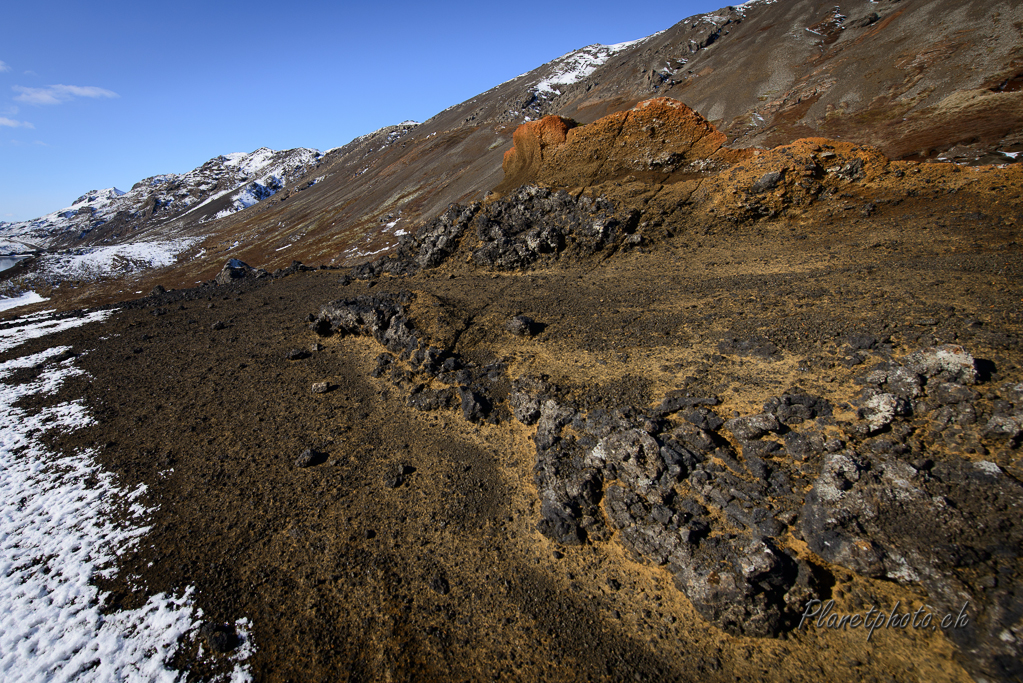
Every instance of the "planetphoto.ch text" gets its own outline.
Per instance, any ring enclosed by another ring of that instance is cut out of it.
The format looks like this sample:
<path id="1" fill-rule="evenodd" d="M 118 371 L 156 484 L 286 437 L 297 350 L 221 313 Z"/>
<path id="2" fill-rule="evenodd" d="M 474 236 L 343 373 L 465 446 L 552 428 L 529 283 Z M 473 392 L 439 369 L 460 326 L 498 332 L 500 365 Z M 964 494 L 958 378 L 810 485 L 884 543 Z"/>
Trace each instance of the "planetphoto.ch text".
<path id="1" fill-rule="evenodd" d="M 939 627 L 946 630 L 963 628 L 969 624 L 968 610 L 969 602 L 965 603 L 957 614 L 950 613 L 941 615 L 935 614 L 929 606 L 923 606 L 914 611 L 900 612 L 901 601 L 896 602 L 895 606 L 889 611 L 883 611 L 872 605 L 863 613 L 842 614 L 834 611 L 834 600 L 823 601 L 816 599 L 808 601 L 797 629 L 812 625 L 816 627 L 840 630 L 863 628 L 866 632 L 868 642 L 876 629 L 928 629 L 936 631 Z"/>

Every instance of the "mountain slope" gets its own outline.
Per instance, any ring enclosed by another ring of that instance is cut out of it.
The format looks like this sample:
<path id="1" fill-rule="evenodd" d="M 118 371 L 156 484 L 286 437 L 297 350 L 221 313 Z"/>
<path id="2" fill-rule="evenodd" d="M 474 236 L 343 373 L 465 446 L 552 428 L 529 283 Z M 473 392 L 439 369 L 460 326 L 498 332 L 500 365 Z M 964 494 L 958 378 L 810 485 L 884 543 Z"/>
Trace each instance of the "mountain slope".
<path id="1" fill-rule="evenodd" d="M 271 187 L 258 179 L 218 197 L 230 184 L 187 190 L 180 199 L 171 184 L 155 195 L 134 187 L 135 208 L 94 219 L 91 206 L 79 206 L 62 244 L 191 239 L 191 249 L 180 253 L 177 266 L 161 277 L 170 286 L 184 286 L 212 278 L 230 256 L 273 271 L 295 260 L 337 265 L 354 265 L 395 249 L 402 234 L 441 214 L 452 203 L 479 200 L 503 180 L 502 161 L 518 125 L 555 113 L 584 125 L 655 96 L 668 96 L 690 105 L 726 137 L 725 147 L 771 147 L 813 135 L 876 146 L 889 157 L 1013 163 L 1023 147 L 1023 39 L 1023 11 L 1017 3 L 979 0 L 965 7 L 950 0 L 915 0 L 832 3 L 809 0 L 778 2 L 757 0 L 684 20 L 653 36 L 613 46 L 591 45 L 563 56 L 441 112 L 424 123 L 395 125 L 362 137 L 309 162 L 304 176 L 298 166 Z M 24 227 L 20 235 L 57 243 L 41 225 L 37 234 Z M 237 169 L 224 160 L 215 165 L 238 183 Z M 261 197 L 252 207 L 229 213 Z"/>
<path id="2" fill-rule="evenodd" d="M 1023 70 L 1022 12 L 1019 6 L 993 1 L 973 3 L 968 14 L 958 3 L 941 0 L 835 4 L 802 0 L 783 3 L 758 1 L 687 19 L 654 36 L 616 46 L 592 46 L 573 52 L 444 111 L 410 131 L 398 145 L 338 158 L 322 184 L 283 205 L 277 197 L 259 215 L 240 213 L 223 226 L 225 234 L 259 235 L 263 243 L 240 256 L 271 268 L 293 259 L 350 265 L 396 245 L 395 231 L 437 216 L 451 203 L 479 199 L 502 180 L 501 161 L 519 124 L 555 113 L 585 124 L 656 95 L 682 100 L 718 127 L 733 147 L 774 146 L 809 136 L 828 136 L 878 147 L 891 158 L 953 157 L 1011 164 L 1023 146 L 1023 94 L 1019 90 L 1019 75 Z"/>

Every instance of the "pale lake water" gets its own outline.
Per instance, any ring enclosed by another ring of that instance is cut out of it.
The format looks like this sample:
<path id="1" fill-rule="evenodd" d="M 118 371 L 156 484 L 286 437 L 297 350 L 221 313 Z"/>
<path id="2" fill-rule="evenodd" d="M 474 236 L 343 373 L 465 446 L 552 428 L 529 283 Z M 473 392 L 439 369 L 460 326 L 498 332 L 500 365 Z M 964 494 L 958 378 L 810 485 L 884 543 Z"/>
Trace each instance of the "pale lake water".
<path id="1" fill-rule="evenodd" d="M 0 272 L 4 271 L 12 267 L 22 260 L 28 257 L 22 256 L 4 256 L 0 258 Z"/>

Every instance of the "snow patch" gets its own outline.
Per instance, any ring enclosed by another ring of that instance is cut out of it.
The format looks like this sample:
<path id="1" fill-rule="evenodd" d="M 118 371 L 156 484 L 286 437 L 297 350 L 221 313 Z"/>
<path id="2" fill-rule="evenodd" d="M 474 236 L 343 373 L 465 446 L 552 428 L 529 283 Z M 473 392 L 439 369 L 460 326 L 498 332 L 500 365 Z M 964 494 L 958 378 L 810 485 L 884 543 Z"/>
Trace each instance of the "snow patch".
<path id="1" fill-rule="evenodd" d="M 534 92 L 542 93 L 561 94 L 555 86 L 561 85 L 565 86 L 573 84 L 588 77 L 616 53 L 624 50 L 640 42 L 646 38 L 611 45 L 603 45 L 597 44 L 588 46 L 567 54 L 549 63 L 553 73 L 536 84 L 533 88 Z"/>
<path id="2" fill-rule="evenodd" d="M 145 489 L 129 491 L 116 485 L 112 473 L 102 471 L 89 450 L 62 455 L 48 451 L 36 436 L 51 430 L 76 430 L 93 422 L 81 401 L 62 402 L 31 415 L 14 405 L 24 396 L 54 393 L 68 378 L 85 373 L 68 361 L 49 365 L 35 381 L 14 386 L 0 381 L 0 580 L 0 678 L 11 683 L 60 680 L 93 681 L 128 680 L 175 681 L 179 675 L 166 667 L 181 637 L 196 627 L 189 588 L 181 596 L 154 595 L 139 609 L 103 614 L 101 608 L 106 599 L 91 582 L 92 576 L 110 576 L 117 556 L 135 545 L 147 530 L 141 517 L 151 511 L 139 506 L 128 507 Z M 0 380 L 8 378 L 17 369 L 44 364 L 71 347 L 63 346 L 0 363 Z M 112 512 L 127 511 L 132 522 L 114 522 Z M 65 322 L 64 328 L 92 321 L 89 316 Z"/>
<path id="3" fill-rule="evenodd" d="M 18 307 L 41 302 L 50 300 L 45 298 L 35 292 L 29 291 L 17 297 L 7 298 L 0 298 L 0 311 L 6 311 Z"/>
<path id="4" fill-rule="evenodd" d="M 15 325 L 0 330 L 0 353 L 10 350 L 29 340 L 45 336 L 49 334 L 69 329 L 93 322 L 101 322 L 111 315 L 113 310 L 91 312 L 80 317 L 74 317 L 55 320 L 51 320 L 51 313 L 45 312 L 30 316 L 21 317 L 14 320 Z M 0 372 L 0 380 L 5 375 Z"/>
<path id="5" fill-rule="evenodd" d="M 197 237 L 172 240 L 130 243 L 112 246 L 81 248 L 62 253 L 48 254 L 40 257 L 38 269 L 40 273 L 58 280 L 76 279 L 81 280 L 91 280 L 109 276 L 130 274 L 141 270 L 172 265 L 177 261 L 177 255 L 186 250 L 198 241 Z"/>

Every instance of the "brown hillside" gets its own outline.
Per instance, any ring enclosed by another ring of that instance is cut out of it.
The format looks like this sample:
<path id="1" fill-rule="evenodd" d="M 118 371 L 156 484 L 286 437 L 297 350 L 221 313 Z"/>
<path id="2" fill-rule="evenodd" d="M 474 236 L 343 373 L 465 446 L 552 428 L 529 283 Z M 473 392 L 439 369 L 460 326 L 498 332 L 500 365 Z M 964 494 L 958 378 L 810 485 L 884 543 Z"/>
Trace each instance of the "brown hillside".
<path id="1" fill-rule="evenodd" d="M 118 578 L 101 580 L 112 611 L 143 604 L 147 595 L 191 585 L 210 624 L 252 619 L 254 677 L 263 680 L 419 680 L 1016 681 L 1020 670 L 1023 472 L 1022 168 L 890 161 L 880 149 L 827 138 L 804 138 L 770 149 L 731 150 L 715 127 L 683 104 L 658 99 L 579 127 L 553 118 L 521 126 L 506 170 L 533 183 L 448 210 L 399 240 L 397 249 L 349 269 L 287 268 L 273 277 L 224 270 L 214 284 L 178 289 L 179 269 L 157 274 L 170 289 L 127 303 L 106 323 L 28 342 L 10 356 L 70 344 L 84 373 L 52 395 L 35 395 L 18 404 L 31 415 L 63 400 L 82 400 L 97 422 L 74 433 L 48 435 L 48 443 L 72 453 L 88 447 L 131 490 L 144 483 L 157 512 L 147 537 L 121 559 Z M 799 619 L 813 599 L 831 601 L 838 616 L 882 610 L 969 618 L 956 628 L 841 629 Z M 234 663 L 188 639 L 175 663 L 198 680 L 229 672 Z M 262 209 L 269 215 L 296 207 L 304 192 Z M 30 382 L 46 364 L 17 371 Z"/>

